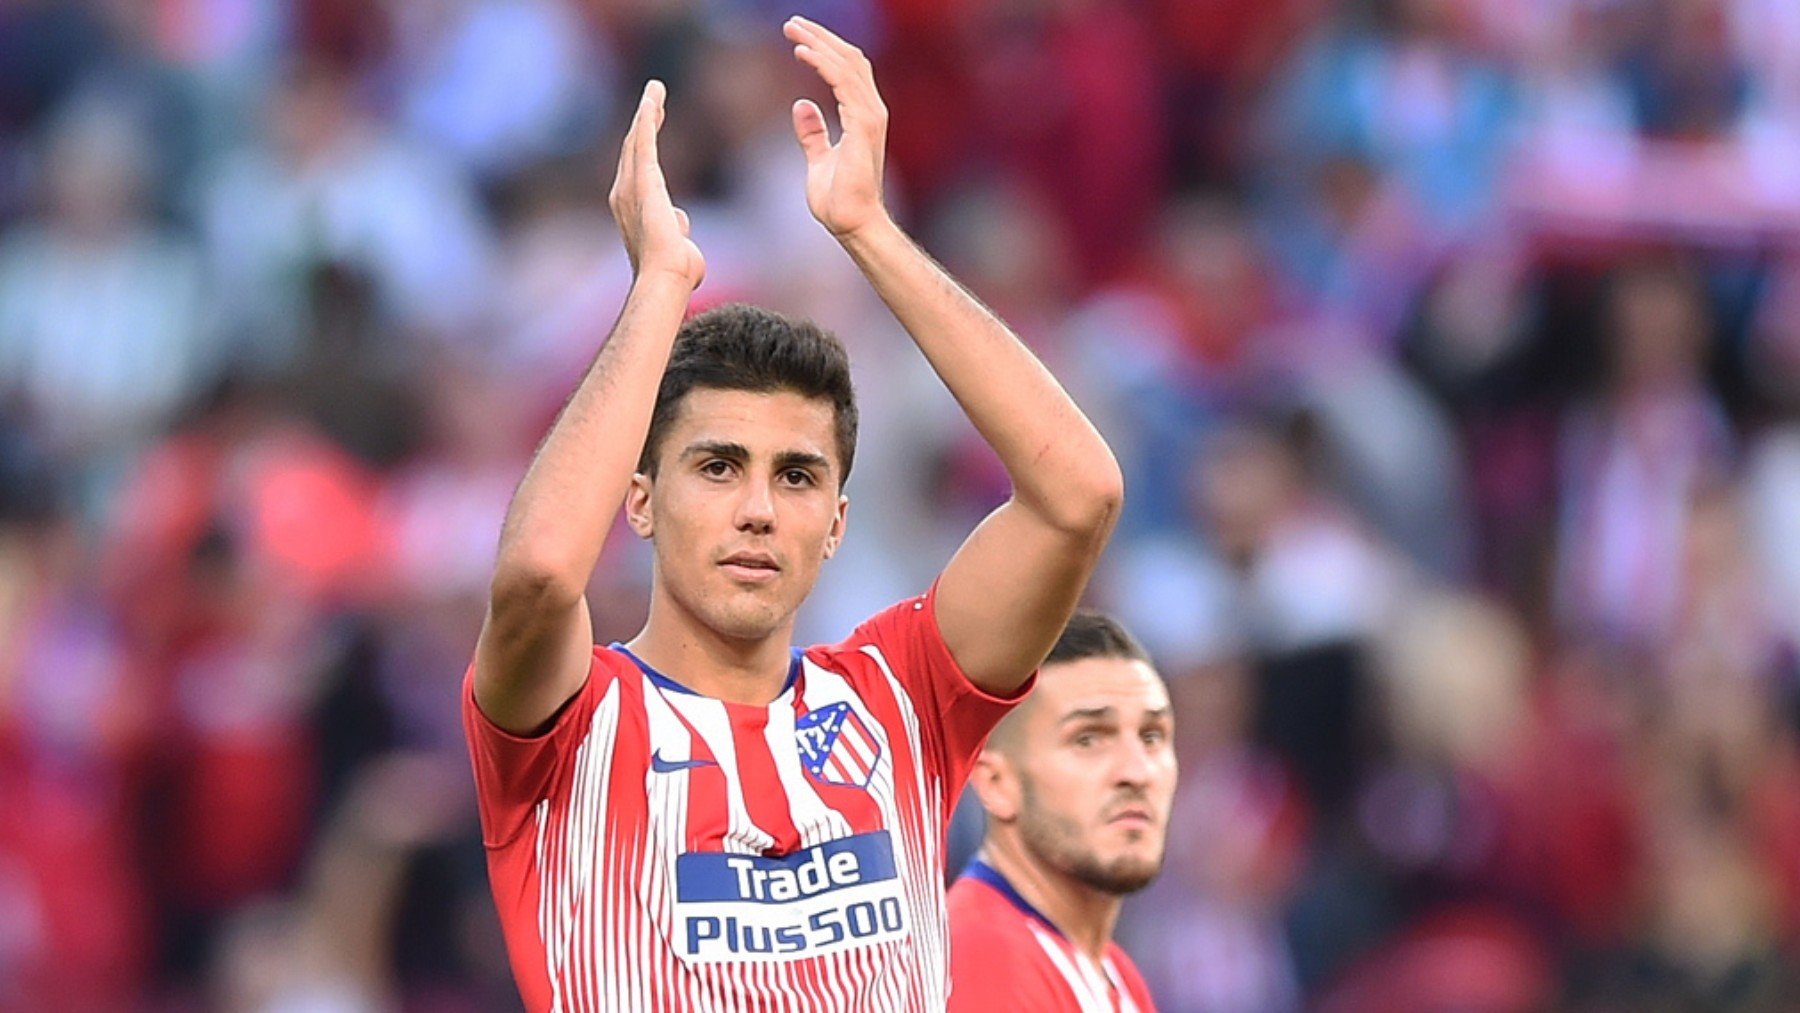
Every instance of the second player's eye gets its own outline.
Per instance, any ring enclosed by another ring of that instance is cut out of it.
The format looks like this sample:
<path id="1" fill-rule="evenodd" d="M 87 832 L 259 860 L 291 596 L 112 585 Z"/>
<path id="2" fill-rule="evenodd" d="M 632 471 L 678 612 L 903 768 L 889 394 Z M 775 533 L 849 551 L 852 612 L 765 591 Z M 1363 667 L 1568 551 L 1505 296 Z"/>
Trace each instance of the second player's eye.
<path id="1" fill-rule="evenodd" d="M 700 467 L 701 473 L 710 477 L 723 477 L 731 473 L 731 463 L 717 457 L 706 461 Z"/>
<path id="2" fill-rule="evenodd" d="M 781 480 L 790 486 L 808 486 L 816 484 L 813 475 L 804 469 L 796 468 L 790 468 L 781 473 Z"/>

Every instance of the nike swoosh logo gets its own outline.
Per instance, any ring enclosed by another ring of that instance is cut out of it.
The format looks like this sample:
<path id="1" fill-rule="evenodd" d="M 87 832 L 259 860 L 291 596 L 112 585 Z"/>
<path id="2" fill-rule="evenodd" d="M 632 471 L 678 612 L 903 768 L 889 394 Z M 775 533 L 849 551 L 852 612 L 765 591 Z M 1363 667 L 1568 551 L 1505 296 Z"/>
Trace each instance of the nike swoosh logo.
<path id="1" fill-rule="evenodd" d="M 661 757 L 659 751 L 654 751 L 651 760 L 651 768 L 654 773 L 670 773 L 702 767 L 714 766 L 718 765 L 716 761 L 700 759 L 676 760 L 666 760 Z"/>

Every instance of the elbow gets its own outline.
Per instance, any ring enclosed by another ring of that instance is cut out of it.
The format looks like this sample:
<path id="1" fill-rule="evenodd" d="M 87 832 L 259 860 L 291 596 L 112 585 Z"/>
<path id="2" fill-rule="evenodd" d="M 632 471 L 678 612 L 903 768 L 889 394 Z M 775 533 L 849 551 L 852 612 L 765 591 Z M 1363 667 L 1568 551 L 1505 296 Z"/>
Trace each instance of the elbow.
<path id="1" fill-rule="evenodd" d="M 576 568 L 542 553 L 533 553 L 515 548 L 503 552 L 496 565 L 490 588 L 490 603 L 496 613 L 519 615 L 559 611 L 574 606 L 585 592 L 586 575 L 575 575 Z"/>
<path id="2" fill-rule="evenodd" d="M 1101 461 L 1079 473 L 1057 490 L 1045 512 L 1046 519 L 1058 530 L 1073 537 L 1100 542 L 1104 542 L 1110 535 L 1121 511 L 1124 499 L 1124 479 L 1115 459 L 1108 452 Z"/>
<path id="3" fill-rule="evenodd" d="M 1109 452 L 1105 459 L 1105 467 L 1095 478 L 1091 487 L 1085 493 L 1088 505 L 1087 528 L 1102 540 L 1110 536 L 1122 509 L 1125 493 L 1123 475 L 1116 461 Z"/>

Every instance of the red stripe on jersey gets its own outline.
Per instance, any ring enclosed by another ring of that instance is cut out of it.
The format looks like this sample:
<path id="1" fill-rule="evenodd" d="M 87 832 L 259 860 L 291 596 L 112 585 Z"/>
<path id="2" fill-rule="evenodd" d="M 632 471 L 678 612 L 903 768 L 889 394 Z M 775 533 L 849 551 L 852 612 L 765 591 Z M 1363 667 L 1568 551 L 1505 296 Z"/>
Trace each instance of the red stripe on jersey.
<path id="1" fill-rule="evenodd" d="M 767 852 L 772 855 L 787 855 L 801 848 L 801 838 L 791 814 L 791 804 L 776 767 L 766 736 L 768 709 L 727 703 L 741 786 L 747 812 L 753 824 L 774 838 L 774 844 Z"/>
<path id="2" fill-rule="evenodd" d="M 722 851 L 724 838 L 729 826 L 728 788 L 725 770 L 704 738 L 677 707 L 670 706 L 670 710 L 680 722 L 689 736 L 691 761 L 708 761 L 709 765 L 691 767 L 684 773 L 688 780 L 689 803 L 686 815 L 686 851 Z"/>

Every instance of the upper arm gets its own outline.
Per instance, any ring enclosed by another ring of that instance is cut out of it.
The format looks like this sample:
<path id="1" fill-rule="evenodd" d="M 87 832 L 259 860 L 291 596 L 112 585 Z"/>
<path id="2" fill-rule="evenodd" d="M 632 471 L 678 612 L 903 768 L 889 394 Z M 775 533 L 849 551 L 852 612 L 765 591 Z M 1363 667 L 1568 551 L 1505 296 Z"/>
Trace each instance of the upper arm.
<path id="1" fill-rule="evenodd" d="M 497 575 L 475 654 L 473 681 L 474 698 L 482 713 L 499 728 L 519 736 L 539 732 L 581 688 L 589 673 L 593 649 L 591 618 L 584 593 L 570 598 L 528 581 L 508 581 Z"/>
<path id="2" fill-rule="evenodd" d="M 1047 655 L 1076 606 L 1111 531 L 1112 515 L 1093 525 L 1054 524 L 1016 500 L 1009 500 L 982 522 L 956 552 L 938 581 L 936 610 L 940 632 L 954 660 L 972 682 L 989 693 L 1005 696 L 1020 687 Z"/>

